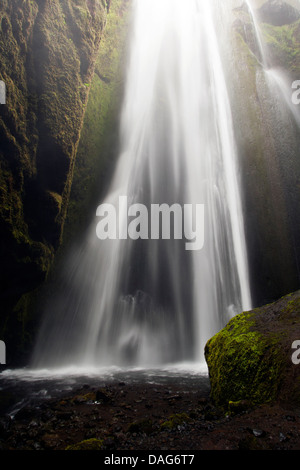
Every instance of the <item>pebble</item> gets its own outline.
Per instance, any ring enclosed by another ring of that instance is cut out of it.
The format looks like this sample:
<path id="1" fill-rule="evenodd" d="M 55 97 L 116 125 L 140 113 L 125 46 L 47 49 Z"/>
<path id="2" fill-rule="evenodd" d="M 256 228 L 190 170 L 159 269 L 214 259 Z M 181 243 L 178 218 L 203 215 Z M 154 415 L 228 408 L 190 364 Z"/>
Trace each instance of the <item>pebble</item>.
<path id="1" fill-rule="evenodd" d="M 253 429 L 253 431 L 252 431 L 255 437 L 263 437 L 265 434 L 266 433 L 262 430 L 258 429 Z"/>

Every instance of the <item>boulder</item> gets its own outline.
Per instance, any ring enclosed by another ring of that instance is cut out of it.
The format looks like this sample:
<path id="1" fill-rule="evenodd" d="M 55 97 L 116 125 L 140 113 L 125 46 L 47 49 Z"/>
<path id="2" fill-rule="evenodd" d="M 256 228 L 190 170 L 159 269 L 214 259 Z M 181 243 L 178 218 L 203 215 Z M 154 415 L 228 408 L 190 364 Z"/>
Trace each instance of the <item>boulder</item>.
<path id="1" fill-rule="evenodd" d="M 258 11 L 258 17 L 261 22 L 268 23 L 274 26 L 281 26 L 294 23 L 300 18 L 300 13 L 297 9 L 285 2 L 280 0 L 268 0 Z"/>
<path id="2" fill-rule="evenodd" d="M 297 360 L 300 356 L 297 352 L 297 342 L 300 338 L 300 290 L 265 306 L 237 315 L 218 333 L 208 341 L 205 347 L 205 356 L 208 366 L 211 385 L 211 398 L 216 405 L 229 409 L 229 403 L 245 400 L 254 405 L 278 402 L 282 404 L 293 404 L 293 406 L 300 406 L 300 365 Z"/>

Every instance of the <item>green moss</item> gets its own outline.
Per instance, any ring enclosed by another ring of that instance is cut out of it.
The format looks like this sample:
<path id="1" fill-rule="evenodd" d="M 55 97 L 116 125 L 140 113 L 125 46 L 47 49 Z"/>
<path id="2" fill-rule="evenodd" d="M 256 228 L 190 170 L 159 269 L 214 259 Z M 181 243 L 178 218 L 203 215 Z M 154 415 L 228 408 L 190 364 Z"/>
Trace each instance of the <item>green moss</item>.
<path id="1" fill-rule="evenodd" d="M 245 313 L 236 316 L 217 334 L 207 342 L 205 349 L 205 355 L 209 370 L 211 385 L 211 396 L 215 404 L 232 411 L 244 403 L 248 403 L 252 405 L 271 403 L 277 400 L 299 406 L 300 402 L 300 382 L 297 366 L 292 364 L 291 357 L 292 352 L 291 347 L 294 340 L 299 338 L 300 326 L 300 292 L 298 291 L 290 295 L 284 296 L 277 301 Z"/>
<path id="2" fill-rule="evenodd" d="M 264 38 L 276 64 L 296 75 L 299 75 L 300 71 L 300 20 L 290 25 L 278 26 L 274 26 L 267 24 L 262 24 L 261 26 Z"/>
<path id="3" fill-rule="evenodd" d="M 171 430 L 177 427 L 189 422 L 190 420 L 189 416 L 185 413 L 180 413 L 178 414 L 174 414 L 172 415 L 164 422 L 160 426 L 162 430 L 167 429 Z"/>
<path id="4" fill-rule="evenodd" d="M 79 442 L 79 443 L 67 446 L 65 450 L 85 450 L 83 451 L 90 450 L 103 450 L 103 440 L 95 439 L 97 438 L 93 438 L 91 439 L 86 440 Z"/>
<path id="5" fill-rule="evenodd" d="M 253 407 L 254 406 L 253 403 L 247 400 L 239 400 L 237 401 L 229 401 L 228 404 L 228 409 L 231 415 L 232 414 L 233 415 L 241 413 L 247 411 Z"/>
<path id="6" fill-rule="evenodd" d="M 280 374 L 282 367 L 282 359 L 276 348 L 278 341 L 277 335 L 267 337 L 255 330 L 255 311 L 240 314 L 228 323 L 224 329 L 208 341 L 205 350 L 206 359 L 209 368 L 212 391 L 212 398 L 217 405 L 226 405 L 231 401 L 236 402 L 242 400 L 248 400 L 255 404 L 270 402 L 275 399 L 280 383 Z"/>
<path id="7" fill-rule="evenodd" d="M 300 315 L 300 298 L 295 298 L 297 299 L 293 299 L 287 302 L 286 306 L 283 309 L 281 313 L 281 317 L 283 318 L 290 317 L 291 321 L 294 321 L 295 317 L 299 317 Z"/>
<path id="8" fill-rule="evenodd" d="M 49 191 L 48 193 L 51 199 L 52 199 L 57 212 L 60 212 L 62 204 L 62 196 L 59 194 L 52 191 Z"/>
<path id="9" fill-rule="evenodd" d="M 87 392 L 89 393 L 77 395 L 72 398 L 71 401 L 72 402 L 82 403 L 86 402 L 95 401 L 96 399 L 96 393 L 92 392 Z"/>
<path id="10" fill-rule="evenodd" d="M 64 235 L 64 240 L 67 244 L 73 236 L 79 233 L 81 229 L 87 225 L 91 212 L 96 206 L 106 184 L 107 175 L 116 157 L 118 146 L 118 118 L 123 92 L 123 62 L 126 45 L 126 36 L 128 32 L 128 19 L 129 9 L 126 0 L 115 0 L 110 7 L 105 30 L 103 34 L 97 59 L 94 79 L 89 87 L 90 91 L 81 137 L 77 153 L 67 218 Z"/>

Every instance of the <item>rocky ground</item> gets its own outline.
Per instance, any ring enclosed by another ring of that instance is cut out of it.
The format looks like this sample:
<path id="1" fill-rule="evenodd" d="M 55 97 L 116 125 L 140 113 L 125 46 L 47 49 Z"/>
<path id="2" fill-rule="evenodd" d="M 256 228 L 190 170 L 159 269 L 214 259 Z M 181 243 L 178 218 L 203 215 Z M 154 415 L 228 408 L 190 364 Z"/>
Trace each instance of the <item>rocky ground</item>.
<path id="1" fill-rule="evenodd" d="M 141 450 L 151 451 L 226 450 L 300 450 L 300 410 L 284 408 L 278 404 L 258 407 L 251 409 L 241 406 L 234 411 L 225 413 L 214 407 L 210 400 L 208 391 L 200 392 L 194 385 L 188 390 L 179 384 L 130 384 L 121 382 L 107 385 L 101 388 L 85 385 L 79 389 L 56 399 L 45 400 L 33 406 L 28 405 L 20 410 L 12 420 L 3 414 L 0 423 L 0 449 L 5 450 L 34 450 L 97 449 L 111 452 Z"/>

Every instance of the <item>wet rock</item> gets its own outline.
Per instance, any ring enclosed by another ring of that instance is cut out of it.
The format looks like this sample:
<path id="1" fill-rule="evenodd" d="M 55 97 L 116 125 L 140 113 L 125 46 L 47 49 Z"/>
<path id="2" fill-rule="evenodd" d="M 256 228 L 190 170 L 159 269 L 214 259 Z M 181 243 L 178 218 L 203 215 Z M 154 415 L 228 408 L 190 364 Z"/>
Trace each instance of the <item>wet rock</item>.
<path id="1" fill-rule="evenodd" d="M 52 434 L 45 434 L 42 438 L 42 443 L 46 449 L 53 449 L 57 448 L 58 445 L 60 440 L 58 434 L 50 433 Z"/>
<path id="2" fill-rule="evenodd" d="M 274 26 L 281 26 L 291 24 L 297 21 L 300 17 L 300 13 L 297 9 L 285 2 L 280 0 L 269 0 L 257 11 L 258 17 L 261 22 L 268 23 Z"/>
<path id="3" fill-rule="evenodd" d="M 192 419 L 197 419 L 199 416 L 199 412 L 196 410 L 192 410 L 191 412 L 190 410 L 189 417 Z"/>
<path id="4" fill-rule="evenodd" d="M 177 395 L 173 395 L 167 398 L 167 400 L 173 401 L 176 400 L 181 400 L 182 398 L 182 396 L 178 394 Z"/>
<path id="5" fill-rule="evenodd" d="M 55 413 L 51 410 L 50 409 L 43 411 L 43 413 L 41 415 L 41 420 L 46 423 L 47 422 L 49 422 L 52 418 L 53 420 L 54 414 Z"/>
<path id="6" fill-rule="evenodd" d="M 61 420 L 68 420 L 73 416 L 73 412 L 65 411 L 67 412 L 60 412 L 57 414 L 57 418 Z"/>
<path id="7" fill-rule="evenodd" d="M 151 434 L 153 431 L 153 424 L 152 420 L 148 419 L 144 419 L 146 420 L 142 420 L 134 422 L 129 425 L 127 429 L 127 432 L 132 433 L 140 433 Z"/>
<path id="8" fill-rule="evenodd" d="M 92 438 L 80 442 L 75 444 L 70 445 L 66 447 L 66 450 L 85 450 L 83 451 L 90 450 L 103 450 L 103 440 L 98 439 L 94 438 Z"/>
<path id="9" fill-rule="evenodd" d="M 281 434 L 280 432 L 279 437 L 280 442 L 284 442 L 288 440 L 288 437 L 286 436 L 282 433 Z"/>
<path id="10" fill-rule="evenodd" d="M 111 401 L 111 398 L 107 392 L 103 390 L 98 390 L 96 393 L 96 401 L 99 402 L 107 403 Z"/>
<path id="11" fill-rule="evenodd" d="M 206 397 L 201 397 L 200 399 L 199 397 L 198 403 L 201 405 L 207 404 L 208 400 Z"/>
<path id="12" fill-rule="evenodd" d="M 38 442 L 34 442 L 33 445 L 33 449 L 36 450 L 42 450 L 42 447 L 40 443 Z"/>
<path id="13" fill-rule="evenodd" d="M 155 393 L 152 385 L 143 383 L 127 387 L 127 406 L 133 405 L 131 410 L 123 410 L 120 406 L 123 399 L 118 392 L 118 384 L 104 389 L 114 397 L 113 405 L 90 406 L 86 402 L 75 404 L 69 394 L 64 398 L 66 405 L 62 408 L 60 404 L 62 398 L 42 402 L 36 416 L 27 420 L 11 420 L 7 422 L 7 431 L 0 439 L 4 449 L 23 450 L 65 450 L 67 446 L 75 450 L 115 450 L 141 450 L 150 449 L 165 450 L 199 449 L 208 450 L 212 449 L 251 450 L 299 449 L 299 417 L 294 408 L 282 408 L 278 405 L 254 407 L 241 414 L 233 413 L 227 418 L 223 411 L 213 405 L 209 399 L 199 407 L 199 385 L 192 385 L 190 389 L 184 387 L 184 393 L 179 386 L 170 386 L 171 395 L 181 394 L 185 400 L 175 400 L 173 414 L 169 414 L 169 407 L 165 413 L 166 399 L 165 387 L 156 387 Z M 145 403 L 137 403 L 141 396 L 153 404 L 153 409 L 145 414 Z M 70 419 L 61 419 L 60 413 L 72 413 Z M 46 414 L 51 418 L 47 421 L 44 420 Z M 74 397 L 78 395 L 78 391 L 74 391 Z M 204 420 L 205 415 L 209 420 Z"/>
<path id="14" fill-rule="evenodd" d="M 288 415 L 284 418 L 288 421 L 290 421 L 295 422 L 296 420 L 295 416 Z"/>
<path id="15" fill-rule="evenodd" d="M 238 402 L 246 400 L 256 404 L 273 403 L 279 399 L 283 402 L 296 405 L 300 405 L 300 381 L 298 380 L 300 372 L 299 366 L 293 364 L 291 357 L 293 352 L 291 348 L 294 340 L 300 337 L 300 290 L 280 299 L 276 302 L 267 305 L 235 316 L 218 334 L 208 341 L 205 348 L 205 354 L 208 365 L 211 387 L 211 398 L 216 405 L 227 408 L 229 402 Z"/>
<path id="16" fill-rule="evenodd" d="M 260 429 L 253 429 L 252 432 L 255 437 L 264 437 L 266 435 L 265 431 L 264 431 Z"/>
<path id="17" fill-rule="evenodd" d="M 171 430 L 191 421 L 191 418 L 185 413 L 177 413 L 179 414 L 174 414 L 170 416 L 167 420 L 162 423 L 160 427 L 163 430 Z"/>
<path id="18" fill-rule="evenodd" d="M 12 392 L 5 390 L 0 390 L 0 413 L 5 413 L 15 402 L 16 398 Z"/>
<path id="19" fill-rule="evenodd" d="M 10 418 L 8 418 L 4 417 L 0 419 L 0 439 L 5 439 L 9 434 L 9 429 L 11 421 Z"/>
<path id="20" fill-rule="evenodd" d="M 240 400 L 236 401 L 229 401 L 228 405 L 228 409 L 231 413 L 235 414 L 242 413 L 252 408 L 253 407 L 253 403 L 251 401 L 247 400 Z"/>
<path id="21" fill-rule="evenodd" d="M 26 406 L 22 408 L 15 414 L 15 415 L 14 419 L 18 421 L 26 420 L 30 420 L 34 418 L 36 415 L 36 408 L 31 406 Z"/>
<path id="22" fill-rule="evenodd" d="M 204 410 L 203 417 L 205 421 L 214 421 L 219 419 L 222 415 L 221 411 L 218 409 L 211 406 L 207 406 Z"/>
<path id="23" fill-rule="evenodd" d="M 249 451 L 250 450 L 266 450 L 269 448 L 268 447 L 265 442 L 262 441 L 258 439 L 254 436 L 247 436 L 239 441 L 238 446 L 239 450 Z"/>
<path id="24" fill-rule="evenodd" d="M 88 393 L 76 395 L 72 400 L 73 403 L 76 404 L 84 403 L 93 402 L 96 400 L 96 394 L 93 392 L 88 392 Z"/>
<path id="25" fill-rule="evenodd" d="M 108 450 L 112 450 L 116 449 L 117 445 L 117 441 L 115 437 L 110 437 L 106 439 L 104 439 L 102 446 L 103 449 Z"/>

